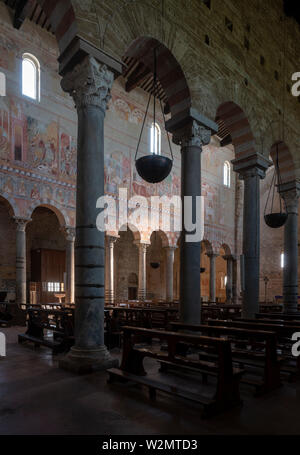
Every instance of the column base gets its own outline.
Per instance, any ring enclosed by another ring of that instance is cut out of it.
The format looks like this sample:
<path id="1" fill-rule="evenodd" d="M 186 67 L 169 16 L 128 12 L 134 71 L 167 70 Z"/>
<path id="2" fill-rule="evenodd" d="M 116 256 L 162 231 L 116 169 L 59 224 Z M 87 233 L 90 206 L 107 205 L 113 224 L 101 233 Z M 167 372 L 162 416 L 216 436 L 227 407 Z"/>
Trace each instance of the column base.
<path id="1" fill-rule="evenodd" d="M 119 363 L 118 359 L 114 359 L 110 354 L 105 345 L 97 348 L 86 349 L 74 346 L 67 355 L 63 358 L 59 360 L 59 368 L 67 370 L 72 372 L 76 374 L 87 374 L 92 373 L 98 371 L 102 371 L 111 368 L 118 367 Z"/>

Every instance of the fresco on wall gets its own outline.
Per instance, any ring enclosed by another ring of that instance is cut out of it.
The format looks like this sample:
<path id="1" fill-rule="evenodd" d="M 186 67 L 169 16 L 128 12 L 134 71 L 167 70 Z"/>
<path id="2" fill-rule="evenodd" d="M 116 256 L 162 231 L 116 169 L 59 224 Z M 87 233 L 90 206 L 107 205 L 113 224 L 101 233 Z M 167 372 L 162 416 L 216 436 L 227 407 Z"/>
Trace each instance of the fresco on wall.
<path id="1" fill-rule="evenodd" d="M 27 130 L 28 134 L 29 156 L 32 166 L 40 171 L 55 174 L 58 172 L 58 158 L 57 154 L 58 132 L 58 127 L 57 123 L 53 121 L 47 124 L 46 124 L 31 117 L 27 117 Z"/>
<path id="2" fill-rule="evenodd" d="M 9 112 L 3 109 L 0 109 L 0 159 L 3 160 L 8 160 L 9 156 Z"/>
<path id="3" fill-rule="evenodd" d="M 104 161 L 104 172 L 105 192 L 109 194 L 118 194 L 119 187 L 126 188 L 130 189 L 130 182 L 131 166 L 130 157 L 124 153 L 119 151 L 116 151 L 109 154 L 105 154 Z"/>
<path id="4" fill-rule="evenodd" d="M 76 173 L 76 158 L 77 154 L 75 141 L 74 137 L 71 136 L 61 131 L 60 138 L 60 150 L 61 154 L 60 169 L 61 174 L 75 179 Z"/>

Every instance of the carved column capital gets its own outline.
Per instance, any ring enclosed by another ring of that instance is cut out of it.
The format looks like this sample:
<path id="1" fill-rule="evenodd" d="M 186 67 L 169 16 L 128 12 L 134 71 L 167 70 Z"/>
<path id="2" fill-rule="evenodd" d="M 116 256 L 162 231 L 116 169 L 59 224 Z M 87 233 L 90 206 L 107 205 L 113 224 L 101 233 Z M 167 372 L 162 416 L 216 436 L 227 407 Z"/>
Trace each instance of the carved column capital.
<path id="1" fill-rule="evenodd" d="M 94 58 L 88 55 L 78 64 L 70 72 L 66 73 L 61 82 L 62 89 L 70 94 L 73 98 L 77 109 L 89 106 L 94 106 L 102 108 L 105 113 L 108 103 L 111 98 L 111 90 L 114 79 L 113 72 L 108 69 L 106 65 L 100 63 Z"/>
<path id="2" fill-rule="evenodd" d="M 69 226 L 65 226 L 61 228 L 61 230 L 64 234 L 66 238 L 66 240 L 71 242 L 74 241 L 75 241 L 75 228 Z"/>
<path id="3" fill-rule="evenodd" d="M 32 219 L 18 217 L 14 217 L 14 219 L 17 225 L 17 231 L 19 231 L 24 232 L 26 228 L 27 223 L 33 220 L 30 220 Z"/>
<path id="4" fill-rule="evenodd" d="M 107 238 L 108 246 L 109 248 L 113 248 L 115 243 L 118 239 L 118 237 L 108 235 Z"/>
<path id="5" fill-rule="evenodd" d="M 253 154 L 248 156 L 235 159 L 231 161 L 233 165 L 233 170 L 238 173 L 241 180 L 246 180 L 257 176 L 264 180 L 265 174 L 267 169 L 272 165 L 272 162 L 262 155 L 258 153 Z"/>
<path id="6" fill-rule="evenodd" d="M 147 249 L 150 245 L 145 243 L 137 242 L 135 244 L 138 248 L 140 252 L 145 253 L 146 253 Z"/>
<path id="7" fill-rule="evenodd" d="M 219 255 L 218 253 L 217 253 L 210 252 L 205 254 L 211 259 L 215 259 L 220 256 Z"/>
<path id="8" fill-rule="evenodd" d="M 181 147 L 194 146 L 202 147 L 203 146 L 209 144 L 211 137 L 211 130 L 200 124 L 194 120 L 181 129 L 174 131 L 173 136 L 173 142 L 178 145 L 181 145 Z"/>
<path id="9" fill-rule="evenodd" d="M 300 183 L 293 181 L 295 182 L 291 182 L 283 184 L 279 187 L 279 191 L 280 195 L 284 201 L 286 206 L 287 212 L 289 213 L 298 214 L 298 209 L 300 193 Z"/>

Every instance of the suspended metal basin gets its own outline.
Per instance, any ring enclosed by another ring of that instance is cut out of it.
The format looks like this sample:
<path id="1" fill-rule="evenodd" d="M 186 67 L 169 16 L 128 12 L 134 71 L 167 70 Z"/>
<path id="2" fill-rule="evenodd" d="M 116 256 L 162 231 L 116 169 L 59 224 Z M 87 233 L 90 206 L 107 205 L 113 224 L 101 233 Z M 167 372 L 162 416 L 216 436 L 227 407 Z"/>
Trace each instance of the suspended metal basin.
<path id="1" fill-rule="evenodd" d="M 160 267 L 160 263 L 158 262 L 151 262 L 150 264 L 153 269 L 156 269 Z"/>
<path id="2" fill-rule="evenodd" d="M 200 273 L 204 273 L 206 269 L 202 267 L 200 269 Z"/>
<path id="3" fill-rule="evenodd" d="M 288 214 L 286 213 L 281 213 L 275 213 L 267 214 L 264 216 L 265 222 L 269 227 L 274 228 L 279 228 L 283 226 L 287 220 L 288 216 Z"/>
<path id="4" fill-rule="evenodd" d="M 140 158 L 136 160 L 136 168 L 139 175 L 142 179 L 150 183 L 158 183 L 162 181 L 170 174 L 172 167 L 173 161 L 169 158 L 164 156 L 151 154 L 152 155 L 147 155 Z"/>

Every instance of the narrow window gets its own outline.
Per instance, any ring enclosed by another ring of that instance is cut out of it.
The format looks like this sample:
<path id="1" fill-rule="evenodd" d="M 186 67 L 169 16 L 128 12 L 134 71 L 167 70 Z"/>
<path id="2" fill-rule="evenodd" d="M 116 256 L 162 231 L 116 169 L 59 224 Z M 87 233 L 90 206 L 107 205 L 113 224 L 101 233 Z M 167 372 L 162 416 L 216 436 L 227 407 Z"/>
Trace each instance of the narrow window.
<path id="1" fill-rule="evenodd" d="M 156 123 L 152 123 L 150 131 L 150 150 L 152 154 L 160 155 L 161 151 L 161 131 L 159 125 Z"/>
<path id="2" fill-rule="evenodd" d="M 40 66 L 38 60 L 32 55 L 27 53 L 23 54 L 22 61 L 22 94 L 32 99 L 39 101 L 40 99 Z"/>
<path id="3" fill-rule="evenodd" d="M 228 161 L 227 160 L 224 164 L 223 169 L 223 182 L 224 186 L 229 187 L 230 187 L 230 165 Z"/>
<path id="4" fill-rule="evenodd" d="M 280 260 L 281 264 L 281 268 L 284 268 L 285 262 L 284 254 L 282 251 L 281 255 L 281 259 Z"/>

